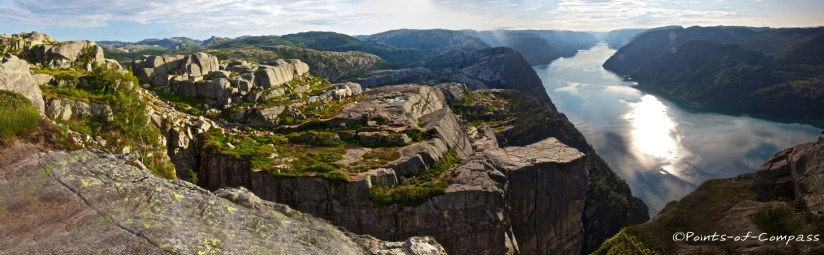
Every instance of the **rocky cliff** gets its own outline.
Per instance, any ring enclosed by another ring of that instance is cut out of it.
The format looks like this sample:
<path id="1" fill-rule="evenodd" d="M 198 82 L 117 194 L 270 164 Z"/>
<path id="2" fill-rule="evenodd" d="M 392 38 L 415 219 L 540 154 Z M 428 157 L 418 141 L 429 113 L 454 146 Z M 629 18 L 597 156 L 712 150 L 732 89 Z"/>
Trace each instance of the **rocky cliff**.
<path id="1" fill-rule="evenodd" d="M 549 64 L 554 60 L 560 58 L 562 54 L 548 43 L 546 39 L 541 38 L 536 35 L 528 33 L 511 32 L 507 32 L 506 35 L 505 45 L 520 53 L 527 61 L 531 65 L 536 65 Z"/>
<path id="2" fill-rule="evenodd" d="M 440 246 L 429 238 L 410 238 L 404 242 L 392 243 L 383 242 L 367 236 L 357 236 L 340 230 L 325 222 L 303 214 L 283 205 L 261 200 L 245 189 L 224 189 L 211 193 L 189 183 L 177 180 L 169 181 L 157 177 L 136 161 L 127 157 L 86 151 L 41 153 L 28 145 L 20 145 L 0 151 L 0 162 L 4 162 L 0 172 L 0 189 L 3 193 L 0 221 L 0 246 L 4 252 L 15 254 L 32 254 L 49 253 L 76 254 L 93 252 L 111 254 L 154 254 L 177 253 L 193 254 L 244 253 L 337 254 L 445 254 Z"/>
<path id="3" fill-rule="evenodd" d="M 509 48 L 501 48 L 484 49 L 472 52 L 462 52 L 451 54 L 447 54 L 428 60 L 425 66 L 433 70 L 440 70 L 437 74 L 444 79 L 454 82 L 464 83 L 472 89 L 495 88 L 517 90 L 534 97 L 548 104 L 551 108 L 555 109 L 538 75 L 525 60 L 521 54 Z"/>
<path id="4" fill-rule="evenodd" d="M 643 85 L 657 88 L 674 95 L 703 104 L 724 108 L 790 118 L 824 119 L 820 105 L 824 98 L 824 87 L 821 82 L 824 68 L 818 59 L 824 57 L 819 49 L 824 33 L 823 29 L 787 29 L 741 32 L 735 29 L 691 27 L 686 29 L 679 28 L 657 30 L 644 33 L 621 49 L 603 64 L 606 69 L 627 76 Z M 790 47 L 790 42 L 797 43 Z"/>
<path id="5" fill-rule="evenodd" d="M 824 191 L 821 181 L 824 176 L 824 131 L 817 141 L 791 147 L 777 153 L 761 166 L 757 172 L 726 179 L 715 179 L 706 181 L 693 192 L 680 200 L 671 202 L 650 222 L 624 229 L 617 235 L 604 243 L 597 254 L 619 253 L 630 254 L 694 254 L 698 253 L 755 254 L 821 254 L 824 250 L 821 233 L 824 229 L 822 221 Z M 673 234 L 680 231 L 694 232 L 696 236 L 711 236 L 717 232 L 716 240 L 720 240 L 722 234 L 726 234 L 725 241 L 712 241 L 688 240 L 673 243 Z"/>
<path id="6" fill-rule="evenodd" d="M 200 148 L 197 176 L 198 184 L 211 190 L 227 187 L 243 186 L 264 199 L 286 204 L 296 209 L 330 221 L 353 232 L 390 240 L 401 240 L 417 235 L 431 235 L 451 254 L 537 254 L 580 253 L 584 242 L 582 219 L 587 191 L 586 155 L 550 137 L 521 146 L 499 148 L 494 134 L 464 123 L 444 105 L 467 93 L 465 89 L 446 96 L 438 89 L 414 85 L 399 85 L 370 90 L 359 96 L 356 104 L 344 105 L 341 112 L 322 124 L 298 129 L 304 131 L 290 135 L 288 144 L 281 145 L 277 138 L 272 139 L 273 154 L 263 154 L 274 166 L 259 165 L 258 159 L 234 155 L 247 146 L 243 138 L 229 134 L 206 133 L 199 136 L 206 146 Z M 300 153 L 342 153 L 340 157 L 329 157 L 330 161 L 305 157 Z M 334 165 L 342 177 L 332 177 L 317 165 Z M 413 141 L 405 135 L 417 127 L 424 136 Z M 343 151 L 333 152 L 323 146 L 334 146 L 336 140 L 343 143 Z M 360 168 L 363 163 L 373 167 Z M 235 144 L 230 146 L 219 141 Z M 234 138 L 222 139 L 227 135 Z"/>
<path id="7" fill-rule="evenodd" d="M 336 82 L 356 78 L 366 73 L 383 67 L 388 65 L 387 61 L 375 55 L 362 52 L 344 52 L 322 51 L 310 49 L 305 49 L 289 46 L 269 46 L 265 47 L 248 47 L 237 49 L 220 49 L 210 50 L 208 51 L 222 59 L 230 59 L 247 60 L 259 63 L 265 63 L 281 59 L 298 59 L 309 65 L 310 71 L 313 75 L 324 78 L 332 82 Z"/>
<path id="8" fill-rule="evenodd" d="M 552 137 L 588 155 L 585 165 L 589 173 L 584 212 L 580 217 L 584 229 L 583 252 L 588 253 L 595 250 L 603 241 L 617 233 L 621 228 L 631 225 L 646 222 L 649 218 L 647 206 L 637 197 L 633 197 L 629 186 L 609 168 L 607 164 L 598 156 L 583 136 L 566 117 L 541 101 L 514 90 L 473 91 L 463 98 L 455 98 L 456 102 L 450 106 L 465 119 L 473 123 L 488 126 L 497 136 L 500 146 L 521 146 Z M 454 86 L 443 87 L 445 94 L 461 94 L 452 91 L 461 91 Z"/>

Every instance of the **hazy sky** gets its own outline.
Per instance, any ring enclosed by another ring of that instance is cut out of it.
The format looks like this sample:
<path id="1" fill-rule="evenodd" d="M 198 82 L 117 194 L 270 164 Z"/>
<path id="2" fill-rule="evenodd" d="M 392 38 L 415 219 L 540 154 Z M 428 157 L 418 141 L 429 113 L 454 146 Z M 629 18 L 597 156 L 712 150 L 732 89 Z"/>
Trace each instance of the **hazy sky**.
<path id="1" fill-rule="evenodd" d="M 519 29 L 558 29 L 592 31 L 604 31 L 621 28 L 646 28 L 670 25 L 692 26 L 735 25 L 782 27 L 824 26 L 824 0 L 606 0 L 548 0 L 544 1 L 506 0 L 306 0 L 139 0 L 0 0 L 0 33 L 17 33 L 23 30 L 45 32 L 60 40 L 86 39 L 135 41 L 147 38 L 161 38 L 177 36 L 205 39 L 211 36 L 234 37 L 245 35 L 279 35 L 305 31 L 333 31 L 352 35 L 369 34 L 400 28 L 428 29 L 432 28 L 485 30 L 502 28 Z"/>

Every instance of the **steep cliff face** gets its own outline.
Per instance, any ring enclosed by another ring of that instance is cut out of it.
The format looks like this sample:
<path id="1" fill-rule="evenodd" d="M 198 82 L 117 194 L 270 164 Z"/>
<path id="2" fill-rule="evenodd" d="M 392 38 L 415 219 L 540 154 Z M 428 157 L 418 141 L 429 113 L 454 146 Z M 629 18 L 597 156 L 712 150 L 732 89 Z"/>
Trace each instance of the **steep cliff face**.
<path id="1" fill-rule="evenodd" d="M 517 90 L 534 97 L 548 104 L 551 108 L 555 109 L 540 79 L 535 72 L 521 54 L 509 48 L 490 48 L 471 52 L 463 52 L 443 55 L 428 61 L 425 66 L 433 70 L 443 70 L 436 74 L 455 82 L 464 83 L 472 89 L 496 88 Z"/>
<path id="2" fill-rule="evenodd" d="M 440 246 L 429 238 L 412 238 L 404 242 L 388 243 L 366 236 L 358 236 L 342 231 L 326 222 L 297 212 L 284 205 L 261 200 L 245 189 L 225 189 L 212 193 L 186 182 L 177 180 L 169 181 L 157 177 L 139 163 L 128 157 L 87 151 L 39 153 L 30 145 L 18 145 L 0 152 L 0 161 L 5 163 L 0 170 L 0 190 L 5 194 L 0 200 L 3 206 L 0 218 L 0 245 L 3 251 L 13 254 L 59 253 L 63 254 L 98 253 L 112 254 L 223 253 L 353 254 L 445 254 Z"/>
<path id="3" fill-rule="evenodd" d="M 550 62 L 561 57 L 561 53 L 554 49 L 549 44 L 545 39 L 535 36 L 524 37 L 515 39 L 513 33 L 509 33 L 508 37 L 507 46 L 512 48 L 512 49 L 521 53 L 530 65 L 539 65 L 552 63 Z"/>
<path id="4" fill-rule="evenodd" d="M 821 254 L 824 250 L 821 233 L 824 229 L 822 218 L 824 211 L 824 192 L 822 180 L 824 165 L 824 131 L 817 141 L 791 147 L 777 153 L 761 166 L 757 172 L 726 179 L 715 179 L 706 181 L 693 192 L 680 200 L 671 202 L 650 222 L 624 229 L 617 235 L 604 243 L 597 253 L 602 254 L 620 253 L 625 254 L 693 254 L 697 253 L 728 254 Z M 702 236 L 710 236 L 714 233 L 727 235 L 725 242 L 686 240 L 682 242 L 672 242 L 673 234 L 680 231 L 690 231 Z"/>
<path id="5" fill-rule="evenodd" d="M 319 178 L 278 179 L 267 173 L 250 171 L 249 162 L 233 160 L 218 156 L 201 156 L 201 185 L 211 189 L 238 186 L 248 187 L 252 192 L 264 199 L 289 205 L 300 211 L 325 219 L 356 233 L 365 234 L 388 240 L 400 240 L 415 235 L 433 236 L 451 254 L 534 254 L 576 254 L 581 252 L 583 229 L 580 220 L 585 199 L 587 174 L 584 166 L 585 156 L 576 150 L 566 146 L 552 138 L 526 147 L 513 147 L 491 151 L 467 159 L 468 163 L 454 169 L 455 176 L 444 195 L 437 196 L 418 206 L 405 206 L 398 204 L 383 207 L 375 206 L 370 197 L 371 182 L 369 178 L 356 179 L 346 184 Z"/>
<path id="6" fill-rule="evenodd" d="M 327 127 L 356 127 L 365 120 L 382 119 L 377 129 L 419 126 L 428 138 L 396 149 L 401 155 L 376 169 L 360 172 L 346 172 L 348 182 L 314 173 L 301 177 L 284 178 L 253 166 L 254 162 L 209 149 L 199 150 L 198 184 L 211 190 L 227 187 L 245 187 L 264 199 L 289 205 L 300 211 L 328 220 L 353 232 L 390 240 L 400 240 L 417 235 L 431 235 L 451 254 L 535 254 L 580 253 L 584 242 L 582 219 L 587 193 L 587 156 L 553 138 L 538 140 L 522 146 L 498 148 L 494 133 L 465 124 L 443 105 L 445 101 L 452 101 L 466 93 L 466 89 L 454 89 L 448 98 L 439 90 L 424 86 L 404 85 L 384 87 L 365 92 L 363 101 L 349 106 L 327 123 Z M 440 168 L 444 190 L 416 202 L 379 202 L 377 197 L 384 188 L 412 190 L 417 188 L 404 183 L 423 179 L 422 173 L 433 173 Z M 347 152 L 337 163 L 353 164 L 348 154 L 370 149 L 351 144 L 345 146 Z M 364 142 L 369 132 L 352 133 Z M 299 161 L 304 159 L 293 158 L 289 161 Z"/>
<path id="7" fill-rule="evenodd" d="M 603 241 L 619 232 L 622 227 L 649 221 L 648 207 L 638 197 L 633 197 L 629 186 L 609 168 L 607 164 L 600 158 L 586 141 L 582 134 L 567 120 L 566 116 L 549 107 L 545 103 L 514 90 L 489 90 L 472 92 L 462 100 L 451 104 L 451 108 L 472 123 L 483 123 L 491 128 L 498 136 L 498 143 L 502 146 L 521 146 L 539 141 L 548 137 L 553 137 L 565 144 L 587 154 L 586 167 L 589 173 L 584 212 L 580 217 L 584 228 L 583 250 L 586 254 L 597 249 Z M 444 87 L 445 92 L 451 87 Z"/>

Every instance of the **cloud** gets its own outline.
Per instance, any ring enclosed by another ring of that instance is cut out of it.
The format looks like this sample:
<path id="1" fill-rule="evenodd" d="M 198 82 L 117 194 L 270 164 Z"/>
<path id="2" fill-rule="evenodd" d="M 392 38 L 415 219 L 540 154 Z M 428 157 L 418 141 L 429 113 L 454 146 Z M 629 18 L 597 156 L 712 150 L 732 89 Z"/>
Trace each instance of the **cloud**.
<path id="1" fill-rule="evenodd" d="M 502 28 L 525 29 L 607 30 L 630 27 L 654 27 L 674 24 L 683 26 L 700 25 L 803 26 L 823 26 L 819 11 L 824 7 L 824 1 L 816 0 L 755 1 L 749 4 L 734 1 L 660 0 L 411 0 L 200 0 L 0 0 L 0 28 L 12 33 L 21 30 L 49 31 L 73 38 L 104 38 L 114 36 L 131 40 L 153 37 L 184 36 L 205 39 L 212 35 L 225 36 L 285 34 L 306 31 L 333 31 L 352 34 L 369 34 L 399 28 L 429 29 L 433 28 L 486 30 Z M 77 34 L 87 30 L 86 37 Z"/>
<path id="2" fill-rule="evenodd" d="M 191 34 L 207 33 L 220 34 L 235 34 L 245 32 L 254 33 L 259 31 L 272 30 L 318 29 L 320 27 L 333 25 L 339 22 L 349 22 L 374 18 L 382 16 L 375 13 L 360 13 L 356 11 L 340 10 L 335 4 L 339 2 L 310 0 L 298 1 L 274 0 L 199 0 L 179 1 L 157 0 L 41 0 L 37 1 L 23 0 L 7 0 L 0 3 L 0 17 L 6 18 L 6 25 L 41 27 L 85 28 L 107 26 L 113 22 L 134 22 L 157 26 L 168 31 L 186 31 Z M 351 0 L 341 2 L 345 4 L 357 4 L 363 1 Z"/>

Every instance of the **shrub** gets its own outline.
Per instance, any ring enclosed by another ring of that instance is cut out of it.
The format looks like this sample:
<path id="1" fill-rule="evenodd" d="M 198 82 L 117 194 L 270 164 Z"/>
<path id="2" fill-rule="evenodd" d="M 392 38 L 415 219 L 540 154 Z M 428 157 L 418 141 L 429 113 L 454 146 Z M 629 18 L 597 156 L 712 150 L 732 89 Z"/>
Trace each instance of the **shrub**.
<path id="1" fill-rule="evenodd" d="M 419 142 L 423 140 L 424 139 L 424 135 L 422 131 L 419 129 L 409 129 L 405 131 L 404 132 L 415 142 Z"/>
<path id="2" fill-rule="evenodd" d="M 17 136 L 25 136 L 30 135 L 35 132 L 40 120 L 40 114 L 30 100 L 19 94 L 11 91 L 0 91 L 0 141 L 5 142 Z"/>
<path id="3" fill-rule="evenodd" d="M 748 218 L 761 230 L 772 235 L 793 235 L 802 228 L 801 224 L 795 219 L 793 210 L 785 207 L 767 207 L 759 210 Z"/>

